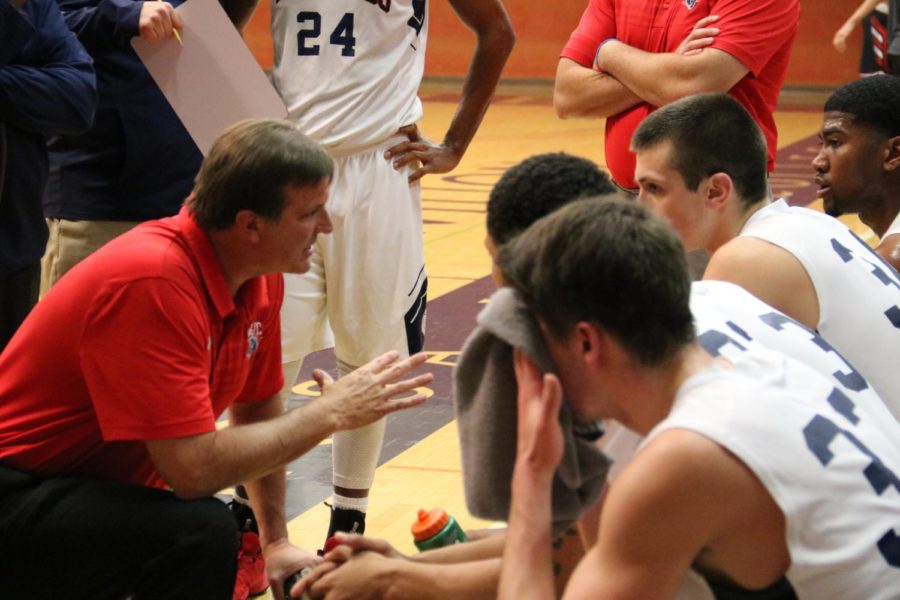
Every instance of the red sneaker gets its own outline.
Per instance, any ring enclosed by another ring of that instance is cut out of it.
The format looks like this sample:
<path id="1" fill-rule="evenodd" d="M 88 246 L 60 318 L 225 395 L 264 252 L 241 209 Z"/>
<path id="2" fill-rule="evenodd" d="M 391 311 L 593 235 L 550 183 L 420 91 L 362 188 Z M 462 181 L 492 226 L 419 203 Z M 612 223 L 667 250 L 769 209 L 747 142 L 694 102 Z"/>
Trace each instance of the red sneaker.
<path id="1" fill-rule="evenodd" d="M 251 532 L 243 532 L 241 539 L 241 547 L 238 552 L 238 565 L 233 600 L 245 600 L 249 597 L 260 595 L 268 589 L 269 585 L 265 567 L 265 561 L 261 549 L 258 534 Z"/>

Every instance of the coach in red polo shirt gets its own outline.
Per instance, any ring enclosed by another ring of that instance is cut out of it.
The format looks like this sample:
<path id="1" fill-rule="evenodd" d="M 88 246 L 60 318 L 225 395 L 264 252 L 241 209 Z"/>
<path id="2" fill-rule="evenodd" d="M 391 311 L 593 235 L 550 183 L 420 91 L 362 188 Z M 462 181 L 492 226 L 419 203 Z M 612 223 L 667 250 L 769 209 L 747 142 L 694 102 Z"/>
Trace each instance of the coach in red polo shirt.
<path id="1" fill-rule="evenodd" d="M 653 109 L 685 96 L 705 92 L 727 92 L 740 102 L 754 118 L 764 133 L 768 144 L 769 171 L 773 170 L 777 143 L 777 133 L 773 115 L 799 24 L 800 0 L 590 0 L 586 10 L 561 55 L 556 76 L 554 104 L 560 117 L 606 117 L 605 161 L 615 182 L 625 189 L 635 190 L 638 186 L 634 178 L 635 158 L 629 148 L 632 135 L 639 124 Z M 713 15 L 718 19 L 704 19 Z"/>
<path id="2" fill-rule="evenodd" d="M 422 402 L 420 397 L 399 401 L 391 397 L 431 380 L 429 375 L 392 383 L 424 360 L 421 355 L 402 362 L 391 352 L 335 384 L 322 372 L 323 397 L 285 414 L 277 394 L 282 386 L 279 310 L 283 291 L 282 273 L 307 271 L 315 237 L 332 229 L 325 206 L 333 166 L 329 156 L 285 121 L 245 121 L 226 131 L 214 144 L 198 175 L 195 188 L 178 216 L 148 223 L 114 240 L 65 276 L 38 305 L 0 357 L 0 580 L 4 597 L 42 598 L 231 599 L 235 576 L 236 534 L 234 519 L 223 503 L 209 496 L 226 487 L 245 481 L 256 511 L 270 579 L 277 582 L 315 560 L 288 542 L 284 512 L 284 465 L 335 431 L 362 426 L 393 410 Z M 228 408 L 232 426 L 217 432 L 216 419 Z"/>

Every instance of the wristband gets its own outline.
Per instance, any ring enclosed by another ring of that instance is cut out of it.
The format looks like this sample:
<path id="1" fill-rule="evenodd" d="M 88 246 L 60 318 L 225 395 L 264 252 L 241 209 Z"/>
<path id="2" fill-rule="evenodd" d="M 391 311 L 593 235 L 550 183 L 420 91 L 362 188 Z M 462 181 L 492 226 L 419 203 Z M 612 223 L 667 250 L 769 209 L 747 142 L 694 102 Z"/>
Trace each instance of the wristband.
<path id="1" fill-rule="evenodd" d="M 600 43 L 595 54 L 593 65 L 593 69 L 599 72 L 603 72 L 603 70 L 599 67 L 598 62 L 600 52 L 604 45 L 610 42 L 617 42 L 619 41 L 616 37 L 611 37 L 606 39 Z"/>

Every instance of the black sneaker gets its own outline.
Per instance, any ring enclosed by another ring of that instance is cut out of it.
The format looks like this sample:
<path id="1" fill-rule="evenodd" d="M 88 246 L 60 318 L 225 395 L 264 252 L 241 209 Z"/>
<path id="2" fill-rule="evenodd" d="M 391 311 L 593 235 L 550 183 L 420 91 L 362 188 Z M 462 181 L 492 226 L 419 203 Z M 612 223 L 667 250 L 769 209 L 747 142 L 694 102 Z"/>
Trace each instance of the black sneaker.
<path id="1" fill-rule="evenodd" d="M 352 509 L 346 509 L 334 507 L 326 503 L 329 507 L 331 511 L 331 515 L 330 522 L 326 539 L 326 547 L 328 542 L 336 532 L 343 532 L 364 535 L 366 513 Z M 328 548 L 316 551 L 319 556 L 323 556 Z"/>
<path id="2" fill-rule="evenodd" d="M 238 486 L 232 499 L 227 505 L 232 512 L 236 521 L 239 533 L 251 532 L 258 535 L 259 531 L 257 522 L 255 516 L 247 498 L 246 493 L 242 486 Z"/>

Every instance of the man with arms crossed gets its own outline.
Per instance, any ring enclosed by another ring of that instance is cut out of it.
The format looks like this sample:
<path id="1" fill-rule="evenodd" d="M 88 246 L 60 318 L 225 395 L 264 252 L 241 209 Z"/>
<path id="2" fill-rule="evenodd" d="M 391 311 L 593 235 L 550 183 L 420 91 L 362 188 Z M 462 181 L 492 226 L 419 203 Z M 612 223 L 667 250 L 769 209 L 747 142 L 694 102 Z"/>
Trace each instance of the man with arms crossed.
<path id="1" fill-rule="evenodd" d="M 900 104 L 900 77 L 871 77 L 852 82 L 836 90 L 826 102 L 823 124 L 820 134 L 821 147 L 813 163 L 820 196 L 823 200 L 825 212 L 833 216 L 858 213 L 860 219 L 882 239 L 875 251 L 896 269 L 900 269 L 900 114 L 897 109 Z"/>
<path id="2" fill-rule="evenodd" d="M 749 351 L 731 360 L 711 357 L 696 340 L 688 301 L 690 289 L 682 247 L 672 231 L 641 206 L 617 201 L 581 201 L 565 207 L 536 224 L 500 253 L 503 272 L 538 318 L 560 376 L 539 373 L 526 355 L 516 355 L 519 402 L 518 454 L 513 480 L 513 498 L 499 598 L 554 598 L 550 562 L 550 482 L 563 450 L 557 415 L 563 392 L 581 419 L 611 418 L 648 437 L 643 447 L 607 493 L 598 540 L 575 571 L 565 593 L 565 598 L 672 598 L 691 567 L 700 573 L 718 595 L 765 591 L 769 597 L 889 598 L 900 585 L 896 505 L 900 482 L 900 425 L 888 430 L 812 370 L 779 354 Z"/>
<path id="3" fill-rule="evenodd" d="M 515 38 L 500 0 L 448 0 L 463 22 L 477 34 L 477 46 L 464 83 L 461 100 L 442 143 L 434 144 L 420 135 L 415 123 L 422 117 L 422 105 L 416 94 L 423 74 L 427 32 L 427 0 L 281 0 L 272 4 L 272 27 L 275 44 L 274 81 L 289 110 L 289 118 L 337 159 L 329 209 L 334 221 L 334 233 L 317 244 L 312 270 L 303 277 L 286 276 L 283 334 L 285 380 L 292 386 L 304 355 L 325 345 L 323 333 L 326 321 L 331 323 L 339 372 L 343 374 L 391 348 L 411 355 L 423 349 L 427 280 L 424 262 L 419 178 L 426 174 L 448 172 L 460 161 L 484 115 Z M 368 498 L 384 435 L 383 420 L 363 430 L 341 433 L 333 439 L 334 506 L 328 536 L 337 530 L 364 533 Z"/>
<path id="4" fill-rule="evenodd" d="M 624 188 L 635 191 L 634 156 L 629 150 L 629 142 L 636 127 L 654 108 L 692 94 L 703 92 L 728 92 L 749 110 L 766 135 L 769 170 L 773 168 L 778 143 L 773 113 L 784 78 L 800 15 L 799 0 L 599 0 L 590 0 L 578 26 L 572 34 L 559 60 L 553 102 L 560 117 L 606 117 L 605 159 L 614 181 Z"/>
<path id="5" fill-rule="evenodd" d="M 237 530 L 231 513 L 212 494 L 244 481 L 259 517 L 260 537 L 278 598 L 283 578 L 316 559 L 288 542 L 284 511 L 285 465 L 335 431 L 361 426 L 394 410 L 421 403 L 419 393 L 398 401 L 391 398 L 432 380 L 429 374 L 393 383 L 425 359 L 421 354 L 403 361 L 390 352 L 336 383 L 319 371 L 322 398 L 285 414 L 278 392 L 282 388 L 279 311 L 283 289 L 281 272 L 306 271 L 316 236 L 332 230 L 325 204 L 333 167 L 330 156 L 285 121 L 242 121 L 219 136 L 200 170 L 194 190 L 178 216 L 138 226 L 89 257 L 49 291 L 0 357 L 0 567 L 7 595 L 34 598 L 155 598 L 228 600 L 234 592 Z M 228 408 L 232 427 L 217 430 L 216 419 Z"/>
<path id="6" fill-rule="evenodd" d="M 638 127 L 631 145 L 637 153 L 636 179 L 640 185 L 640 199 L 670 221 L 688 251 L 703 248 L 712 257 L 703 278 L 734 282 L 773 307 L 817 332 L 863 375 L 896 416 L 900 416 L 900 384 L 893 358 L 900 353 L 900 282 L 896 273 L 841 222 L 814 210 L 788 206 L 784 200 L 770 201 L 766 175 L 766 143 L 752 118 L 734 99 L 723 94 L 703 94 L 678 101 L 654 112 Z"/>

